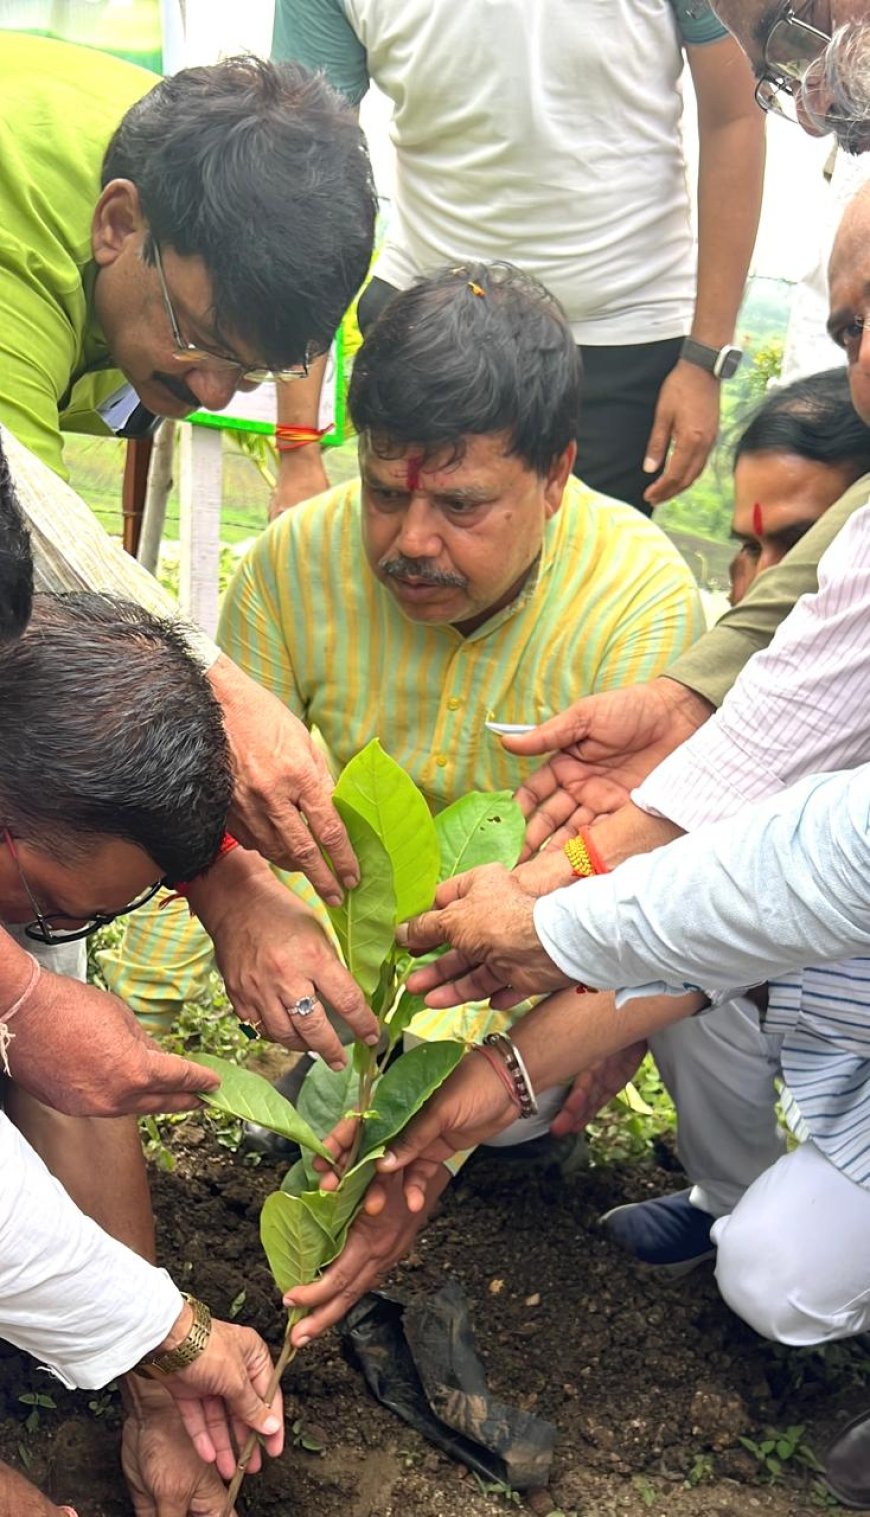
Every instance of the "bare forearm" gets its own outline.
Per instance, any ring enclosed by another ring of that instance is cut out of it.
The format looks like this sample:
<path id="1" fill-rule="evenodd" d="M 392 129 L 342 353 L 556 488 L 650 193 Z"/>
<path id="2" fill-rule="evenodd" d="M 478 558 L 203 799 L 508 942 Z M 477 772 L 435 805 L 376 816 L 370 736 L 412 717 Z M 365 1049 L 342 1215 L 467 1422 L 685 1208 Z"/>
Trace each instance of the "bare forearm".
<path id="1" fill-rule="evenodd" d="M 649 852 L 672 841 L 682 835 L 682 829 L 667 819 L 650 815 L 631 802 L 618 811 L 603 817 L 593 823 L 590 829 L 596 848 L 609 871 L 636 854 Z"/>
<path id="2" fill-rule="evenodd" d="M 724 44 L 730 53 L 732 46 L 737 56 L 726 58 L 725 65 L 715 63 L 714 54 L 698 49 L 691 59 L 697 93 L 700 148 L 698 180 L 698 279 L 692 337 L 711 347 L 731 343 L 756 237 L 761 206 L 765 150 L 763 118 L 752 98 L 754 88 L 748 63 L 733 44 Z M 728 101 L 739 89 L 744 107 L 740 114 L 728 115 Z"/>
<path id="3" fill-rule="evenodd" d="M 146 1172 L 135 1118 L 105 1118 L 69 1117 L 53 1110 L 11 1083 L 7 1090 L 5 1111 L 81 1211 L 94 1220 L 102 1229 L 152 1263 L 156 1258 L 154 1227 Z"/>
<path id="4" fill-rule="evenodd" d="M 8 1465 L 0 1464 L 0 1517 L 57 1517 L 64 1509 L 57 1506 Z"/>
<path id="5" fill-rule="evenodd" d="M 571 988 L 548 997 L 513 1026 L 511 1034 L 526 1063 L 533 1086 L 540 1091 L 569 1081 L 584 1070 L 626 1047 L 697 1011 L 705 1003 L 701 995 L 642 997 L 632 998 L 617 1010 L 612 992 L 579 994 Z"/>

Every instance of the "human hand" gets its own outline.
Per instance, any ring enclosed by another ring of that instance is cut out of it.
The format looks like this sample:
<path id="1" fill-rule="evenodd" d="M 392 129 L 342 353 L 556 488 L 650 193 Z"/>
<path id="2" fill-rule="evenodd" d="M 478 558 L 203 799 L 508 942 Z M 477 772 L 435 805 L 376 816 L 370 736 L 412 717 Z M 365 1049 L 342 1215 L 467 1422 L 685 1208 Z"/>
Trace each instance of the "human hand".
<path id="1" fill-rule="evenodd" d="M 572 984 L 548 956 L 538 938 L 533 919 L 534 898 L 505 866 L 495 864 L 478 867 L 441 884 L 436 893 L 434 909 L 415 917 L 397 929 L 397 941 L 415 956 L 447 942 L 452 951 L 410 974 L 407 984 L 412 993 L 425 995 L 427 1005 L 438 1008 L 456 1005 L 468 1000 L 492 997 L 494 1007 L 513 1005 L 531 994 L 540 994 Z M 509 993 L 505 1001 L 497 993 L 503 989 Z"/>
<path id="2" fill-rule="evenodd" d="M 638 1041 L 583 1071 L 577 1076 L 562 1107 L 550 1124 L 550 1131 L 556 1138 L 581 1132 L 602 1108 L 631 1081 L 647 1049 L 646 1041 Z"/>
<path id="3" fill-rule="evenodd" d="M 404 1169 L 405 1197 L 409 1209 L 416 1214 L 423 1209 L 433 1178 L 444 1161 L 487 1140 L 515 1120 L 518 1112 L 501 1080 L 486 1059 L 467 1054 L 377 1162 L 377 1171 L 385 1176 Z M 322 1176 L 321 1189 L 335 1190 L 355 1149 L 359 1120 L 355 1115 L 342 1118 L 324 1140 L 334 1157 L 331 1167 L 319 1156 L 312 1161 Z M 370 1215 L 378 1215 L 385 1203 L 378 1181 L 371 1182 L 365 1197 L 364 1210 Z"/>
<path id="4" fill-rule="evenodd" d="M 326 1003 L 343 1019 L 356 1038 L 375 1046 L 379 1037 L 378 1023 L 358 986 L 341 964 L 318 921 L 271 872 L 261 858 L 239 849 L 226 854 L 187 889 L 190 904 L 213 939 L 216 961 L 236 1013 L 265 1036 L 294 1050 L 316 1052 L 335 1070 L 346 1065 L 346 1054 L 323 1008 Z M 316 997 L 315 1009 L 303 1018 L 288 1009 L 301 998 Z"/>
<path id="5" fill-rule="evenodd" d="M 270 523 L 285 511 L 328 489 L 329 481 L 324 468 L 319 442 L 314 442 L 281 455 L 275 487 L 269 501 L 268 514 Z"/>
<path id="6" fill-rule="evenodd" d="M 707 720 L 714 710 L 707 700 L 676 681 L 661 676 L 649 682 L 583 698 L 528 733 L 506 736 L 501 739 L 508 750 L 522 756 L 558 752 L 520 787 L 515 796 L 528 820 L 524 857 L 534 852 L 546 842 L 561 843 L 596 816 L 616 810 L 627 802 L 631 791 L 666 757 Z"/>
<path id="7" fill-rule="evenodd" d="M 122 1393 L 128 1413 L 123 1424 L 121 1444 L 121 1464 L 130 1493 L 135 1517 L 225 1517 L 227 1490 L 214 1465 L 202 1461 L 192 1444 L 171 1395 L 159 1384 L 134 1375 L 126 1376 Z M 227 1517 L 238 1517 L 235 1506 Z"/>
<path id="8" fill-rule="evenodd" d="M 257 1432 L 266 1451 L 273 1457 L 281 1453 L 284 1441 L 281 1391 L 277 1388 L 268 1407 L 263 1398 L 268 1392 L 273 1365 L 266 1343 L 252 1329 L 214 1319 L 206 1347 L 193 1363 L 160 1381 L 172 1396 L 192 1444 L 203 1462 L 214 1463 L 222 1478 L 230 1480 L 236 1469 L 235 1446 L 242 1447 L 250 1430 Z M 191 1322 L 183 1311 L 172 1333 L 155 1352 L 175 1347 L 186 1335 Z M 254 1471 L 260 1467 L 261 1456 L 257 1445 L 248 1468 Z"/>
<path id="9" fill-rule="evenodd" d="M 0 1514 L 5 1517 L 37 1517 L 77 1517 L 71 1506 L 58 1506 L 7 1464 L 0 1462 Z"/>
<path id="10" fill-rule="evenodd" d="M 199 1093 L 216 1087 L 220 1079 L 191 1061 L 164 1052 L 142 1030 L 135 1017 L 121 1001 L 107 992 L 43 971 L 26 1004 L 15 1014 L 10 1030 L 14 1035 L 7 1054 L 11 1076 L 17 1084 L 46 1105 L 68 1115 L 106 1117 L 189 1111 L 200 1107 Z"/>
<path id="11" fill-rule="evenodd" d="M 221 706 L 234 766 L 235 788 L 229 828 L 238 841 L 282 867 L 303 872 L 324 900 L 338 905 L 342 892 L 319 849 L 325 848 L 344 887 L 351 888 L 359 882 L 359 871 L 346 830 L 331 800 L 333 784 L 326 762 L 305 726 L 283 704 L 222 654 L 207 674 Z"/>
<path id="12" fill-rule="evenodd" d="M 663 474 L 644 491 L 644 500 L 651 506 L 659 505 L 689 487 L 702 471 L 718 432 L 720 401 L 720 381 L 698 366 L 681 359 L 670 372 L 660 389 L 651 432 L 647 443 L 644 470 L 649 473 L 656 472 L 667 457 L 667 464 Z"/>
<path id="13" fill-rule="evenodd" d="M 363 1210 L 354 1220 L 342 1252 L 314 1283 L 293 1288 L 284 1298 L 285 1306 L 306 1309 L 308 1314 L 295 1325 L 291 1334 L 293 1344 L 300 1349 L 345 1316 L 351 1306 L 379 1281 L 399 1259 L 407 1253 L 451 1177 L 442 1164 L 432 1165 L 426 1189 L 426 1205 L 414 1213 L 406 1204 L 401 1173 L 378 1180 L 370 1187 Z"/>

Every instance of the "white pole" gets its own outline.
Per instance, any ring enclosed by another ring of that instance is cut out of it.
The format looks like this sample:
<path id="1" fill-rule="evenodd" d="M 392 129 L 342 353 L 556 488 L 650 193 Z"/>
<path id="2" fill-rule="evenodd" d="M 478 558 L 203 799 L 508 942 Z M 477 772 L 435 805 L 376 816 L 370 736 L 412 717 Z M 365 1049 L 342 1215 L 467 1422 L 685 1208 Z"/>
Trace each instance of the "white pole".
<path id="1" fill-rule="evenodd" d="M 220 545 L 220 520 L 222 485 L 222 435 L 219 430 L 207 427 L 181 424 L 179 485 L 180 505 L 180 574 L 179 597 L 182 611 L 213 636 L 218 620 L 218 584 Z"/>

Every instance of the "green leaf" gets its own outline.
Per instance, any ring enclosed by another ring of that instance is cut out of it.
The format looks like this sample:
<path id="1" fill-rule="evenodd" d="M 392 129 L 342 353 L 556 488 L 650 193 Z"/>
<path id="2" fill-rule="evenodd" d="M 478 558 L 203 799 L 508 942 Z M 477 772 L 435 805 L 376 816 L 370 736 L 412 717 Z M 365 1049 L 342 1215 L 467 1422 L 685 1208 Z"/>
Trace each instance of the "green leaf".
<path id="1" fill-rule="evenodd" d="M 354 1068 L 352 1059 L 348 1059 L 347 1065 L 340 1071 L 333 1071 L 321 1060 L 314 1060 L 301 1088 L 297 1103 L 299 1112 L 315 1131 L 325 1137 L 348 1110 L 355 1107 L 359 1078 Z"/>
<path id="2" fill-rule="evenodd" d="M 617 1093 L 617 1098 L 626 1108 L 635 1113 L 645 1116 L 654 1116 L 653 1110 L 641 1096 L 633 1082 L 628 1082 L 621 1092 Z"/>
<path id="3" fill-rule="evenodd" d="M 332 1241 L 300 1199 L 278 1190 L 267 1197 L 260 1215 L 260 1237 L 275 1281 L 282 1294 L 296 1285 L 308 1283 L 315 1278 L 332 1247 Z"/>
<path id="4" fill-rule="evenodd" d="M 421 995 L 415 995 L 405 989 L 398 1001 L 395 1008 L 386 1025 L 388 1044 L 390 1051 L 394 1047 L 415 1015 L 426 1007 L 425 998 Z"/>
<path id="5" fill-rule="evenodd" d="M 277 1092 L 267 1080 L 252 1071 L 210 1054 L 198 1053 L 193 1060 L 221 1076 L 221 1083 L 218 1089 L 201 1093 L 201 1099 L 208 1105 L 242 1119 L 256 1123 L 276 1132 L 332 1161 L 332 1156 L 305 1120 L 286 1099 Z"/>
<path id="6" fill-rule="evenodd" d="M 336 808 L 345 824 L 360 867 L 361 883 L 346 893 L 341 905 L 327 908 L 347 967 L 366 995 L 371 996 L 379 982 L 383 962 L 392 948 L 397 918 L 390 857 L 369 822 L 335 792 L 334 797 Z"/>
<path id="7" fill-rule="evenodd" d="M 286 1173 L 283 1178 L 280 1187 L 281 1191 L 287 1194 L 297 1196 L 304 1192 L 311 1183 L 304 1161 L 300 1158 Z"/>
<path id="8" fill-rule="evenodd" d="M 434 819 L 441 855 L 440 879 L 444 880 L 484 863 L 498 862 L 512 868 L 521 850 L 525 833 L 525 820 L 519 807 L 508 791 L 493 793 L 471 792 L 438 814 Z"/>
<path id="9" fill-rule="evenodd" d="M 391 861 L 397 922 L 430 908 L 438 880 L 440 853 L 435 829 L 427 803 L 413 780 L 384 750 L 377 739 L 373 739 L 345 767 L 335 788 L 334 798 L 345 802 L 367 821 L 383 844 Z"/>
<path id="10" fill-rule="evenodd" d="M 399 1057 L 386 1072 L 376 1087 L 373 1098 L 378 1116 L 366 1121 L 360 1153 L 361 1158 L 368 1157 L 374 1148 L 385 1144 L 406 1126 L 410 1119 L 440 1086 L 463 1056 L 465 1045 L 459 1042 L 446 1041 L 422 1043 Z"/>
<path id="11" fill-rule="evenodd" d="M 356 1165 L 343 1179 L 337 1191 L 310 1190 L 300 1196 L 300 1200 L 325 1233 L 331 1238 L 333 1246 L 325 1263 L 330 1262 L 342 1249 L 348 1228 L 357 1212 L 375 1171 L 374 1158 Z"/>

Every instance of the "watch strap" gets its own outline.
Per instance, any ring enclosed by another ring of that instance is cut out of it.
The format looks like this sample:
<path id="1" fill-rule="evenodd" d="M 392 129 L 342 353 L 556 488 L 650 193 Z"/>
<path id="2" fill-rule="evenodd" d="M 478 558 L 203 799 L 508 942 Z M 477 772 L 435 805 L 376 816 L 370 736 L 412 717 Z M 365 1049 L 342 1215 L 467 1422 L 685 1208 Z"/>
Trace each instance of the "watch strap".
<path id="1" fill-rule="evenodd" d="M 174 1374 L 192 1364 L 203 1352 L 211 1336 L 212 1318 L 208 1305 L 182 1291 L 183 1299 L 191 1306 L 193 1313 L 193 1322 L 185 1338 L 173 1349 L 145 1356 L 137 1365 L 136 1369 L 154 1378 L 160 1378 Z"/>
<path id="2" fill-rule="evenodd" d="M 688 337 L 683 340 L 680 357 L 701 368 L 718 379 L 726 379 L 732 377 L 740 365 L 743 355 L 741 350 L 728 344 L 719 349 L 713 348 Z"/>

